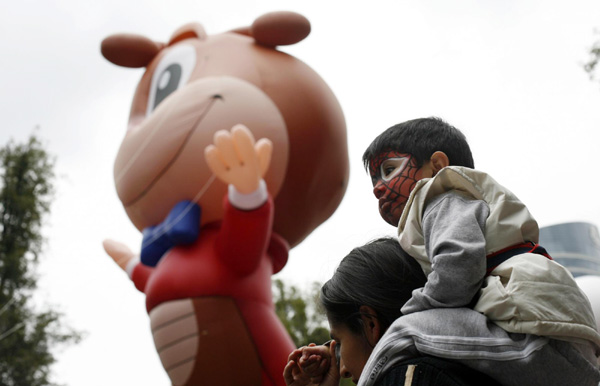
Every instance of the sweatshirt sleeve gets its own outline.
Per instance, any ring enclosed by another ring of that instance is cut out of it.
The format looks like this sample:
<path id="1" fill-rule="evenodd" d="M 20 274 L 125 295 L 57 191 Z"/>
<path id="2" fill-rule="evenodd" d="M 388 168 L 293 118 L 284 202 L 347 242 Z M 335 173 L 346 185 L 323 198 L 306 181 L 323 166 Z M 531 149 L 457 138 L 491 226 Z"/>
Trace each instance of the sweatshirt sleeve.
<path id="1" fill-rule="evenodd" d="M 454 191 L 449 191 L 435 198 L 429 203 L 425 209 L 422 223 L 426 252 L 432 266 L 432 271 L 427 278 L 426 286 L 413 291 L 412 298 L 401 308 L 402 314 L 407 314 L 433 308 L 444 308 L 468 306 L 481 287 L 486 271 L 486 256 L 485 223 L 489 213 L 489 207 L 484 201 L 469 199 Z"/>

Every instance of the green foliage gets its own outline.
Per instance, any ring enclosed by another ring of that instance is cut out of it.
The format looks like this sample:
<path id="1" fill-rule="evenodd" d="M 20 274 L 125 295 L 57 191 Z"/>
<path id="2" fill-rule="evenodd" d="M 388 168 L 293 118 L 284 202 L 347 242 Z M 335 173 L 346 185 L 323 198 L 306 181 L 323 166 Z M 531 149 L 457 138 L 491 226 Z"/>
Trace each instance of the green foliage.
<path id="1" fill-rule="evenodd" d="M 302 292 L 295 286 L 287 286 L 280 280 L 278 279 L 273 281 L 274 291 L 274 299 L 276 312 L 279 318 L 292 338 L 297 347 L 301 347 L 310 343 L 315 343 L 319 344 L 329 340 L 329 332 L 327 325 L 326 317 L 319 309 L 317 301 L 318 291 L 320 287 L 320 283 L 313 283 L 311 294 L 306 294 Z"/>
<path id="2" fill-rule="evenodd" d="M 350 378 L 342 378 L 340 381 L 339 386 L 351 386 L 355 385 Z"/>
<path id="3" fill-rule="evenodd" d="M 311 291 L 307 294 L 302 292 L 295 286 L 286 286 L 281 280 L 277 279 L 273 281 L 274 291 L 274 298 L 276 313 L 295 343 L 296 347 L 304 346 L 313 343 L 321 344 L 329 340 L 330 336 L 326 316 L 321 310 L 318 301 L 318 295 L 320 290 L 321 284 L 316 282 L 312 285 Z M 339 386 L 351 386 L 355 384 L 348 377 L 340 380 Z"/>
<path id="4" fill-rule="evenodd" d="M 50 365 L 54 363 L 55 359 L 51 351 L 55 344 L 71 342 L 77 342 L 80 338 L 79 333 L 66 328 L 60 324 L 61 314 L 55 311 L 36 311 L 29 301 L 32 293 L 36 288 L 37 280 L 35 271 L 43 244 L 41 229 L 43 217 L 49 212 L 53 191 L 53 161 L 35 136 L 31 136 L 27 143 L 18 145 L 11 143 L 0 149 L 0 385 L 11 386 L 32 386 L 53 385 L 50 381 Z"/>
<path id="5" fill-rule="evenodd" d="M 596 40 L 590 49 L 589 54 L 590 55 L 588 61 L 584 65 L 584 69 L 589 75 L 592 80 L 596 79 L 597 68 L 598 62 L 600 58 L 600 40 Z M 596 31 L 598 35 L 600 32 Z"/>

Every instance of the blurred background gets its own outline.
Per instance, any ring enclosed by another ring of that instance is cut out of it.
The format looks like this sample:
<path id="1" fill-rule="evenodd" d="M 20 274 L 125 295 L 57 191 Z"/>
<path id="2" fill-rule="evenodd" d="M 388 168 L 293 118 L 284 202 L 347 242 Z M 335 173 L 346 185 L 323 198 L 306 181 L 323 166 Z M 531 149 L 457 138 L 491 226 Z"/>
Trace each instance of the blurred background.
<path id="1" fill-rule="evenodd" d="M 154 348 L 142 294 L 104 252 L 101 243 L 106 237 L 119 240 L 138 252 L 142 237 L 129 221 L 114 191 L 112 169 L 114 158 L 125 133 L 132 96 L 143 69 L 124 69 L 107 62 L 100 54 L 100 41 L 111 33 L 132 32 L 163 42 L 180 26 L 191 21 L 201 22 L 210 35 L 247 25 L 267 11 L 288 10 L 304 14 L 312 24 L 312 33 L 303 42 L 280 49 L 303 60 L 322 76 L 339 99 L 347 121 L 351 177 L 345 198 L 336 213 L 292 252 L 287 266 L 275 278 L 303 289 L 328 279 L 341 259 L 354 247 L 380 236 L 396 233 L 379 216 L 370 181 L 361 163 L 362 152 L 375 136 L 393 124 L 418 117 L 439 116 L 463 131 L 470 142 L 477 168 L 487 172 L 517 195 L 528 207 L 543 228 L 565 223 L 579 223 L 596 243 L 600 212 L 597 153 L 600 142 L 600 84 L 583 69 L 594 41 L 600 39 L 600 2 L 589 0 L 558 1 L 508 0 L 500 2 L 431 0 L 417 1 L 383 0 L 369 3 L 341 1 L 230 1 L 209 2 L 182 0 L 171 2 L 146 0 L 89 2 L 71 0 L 24 1 L 0 4 L 0 71 L 2 78 L 0 90 L 0 144 L 24 142 L 34 132 L 48 152 L 55 156 L 56 193 L 42 230 L 45 242 L 38 272 L 41 279 L 33 301 L 64 313 L 65 322 L 86 334 L 82 342 L 57 352 L 58 362 L 54 368 L 54 381 L 68 385 L 169 385 Z M 598 273 L 598 263 L 589 270 L 581 274 Z"/>

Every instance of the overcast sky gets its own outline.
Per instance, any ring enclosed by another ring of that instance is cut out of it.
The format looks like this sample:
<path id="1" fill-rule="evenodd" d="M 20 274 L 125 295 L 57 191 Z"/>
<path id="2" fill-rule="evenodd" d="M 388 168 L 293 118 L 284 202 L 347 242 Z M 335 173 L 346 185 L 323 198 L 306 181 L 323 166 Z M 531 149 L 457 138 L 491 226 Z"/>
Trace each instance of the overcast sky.
<path id="1" fill-rule="evenodd" d="M 470 141 L 477 168 L 487 171 L 521 198 L 542 226 L 571 221 L 600 222 L 600 203 L 598 199 L 598 146 L 600 142 L 600 84 L 591 82 L 582 68 L 593 40 L 600 38 L 593 30 L 600 27 L 600 2 L 592 0 L 551 1 L 521 0 L 440 0 L 356 2 L 339 0 L 269 1 L 132 1 L 20 0 L 0 4 L 0 71 L 2 75 L 0 90 L 0 145 L 10 138 L 23 142 L 34 130 L 57 160 L 56 198 L 43 232 L 48 241 L 40 269 L 41 287 L 35 299 L 38 304 L 49 304 L 65 313 L 67 323 L 88 333 L 83 343 L 60 352 L 55 380 L 72 386 L 139 385 L 161 386 L 170 384 L 154 350 L 143 296 L 104 252 L 100 243 L 106 238 L 118 239 L 137 251 L 142 238 L 126 217 L 113 187 L 112 164 L 125 130 L 132 96 L 143 70 L 116 67 L 102 58 L 99 50 L 101 39 L 116 32 L 134 32 L 164 42 L 176 28 L 189 21 L 201 21 L 210 35 L 249 24 L 258 16 L 273 10 L 291 10 L 304 14 L 312 23 L 312 34 L 301 43 L 282 49 L 309 64 L 324 78 L 339 99 L 347 120 L 351 170 L 348 192 L 337 212 L 290 254 L 289 265 L 277 276 L 297 286 L 328 279 L 341 258 L 353 247 L 394 230 L 379 218 L 376 201 L 360 160 L 363 150 L 378 133 L 397 122 L 425 116 L 440 116 L 462 130 Z"/>

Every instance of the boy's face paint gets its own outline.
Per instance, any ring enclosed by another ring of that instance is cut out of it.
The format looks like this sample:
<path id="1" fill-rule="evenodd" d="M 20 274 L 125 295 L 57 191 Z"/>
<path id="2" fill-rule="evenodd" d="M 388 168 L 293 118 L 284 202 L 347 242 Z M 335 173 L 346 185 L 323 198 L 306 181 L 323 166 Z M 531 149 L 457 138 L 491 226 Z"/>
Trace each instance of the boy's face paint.
<path id="1" fill-rule="evenodd" d="M 377 155 L 369 164 L 369 170 L 374 188 L 373 191 L 375 196 L 379 202 L 379 211 L 382 218 L 391 225 L 397 226 L 401 215 L 409 196 L 417 181 L 425 177 L 431 177 L 428 172 L 428 168 L 424 167 L 419 168 L 415 158 L 410 154 L 393 151 L 388 151 Z"/>

